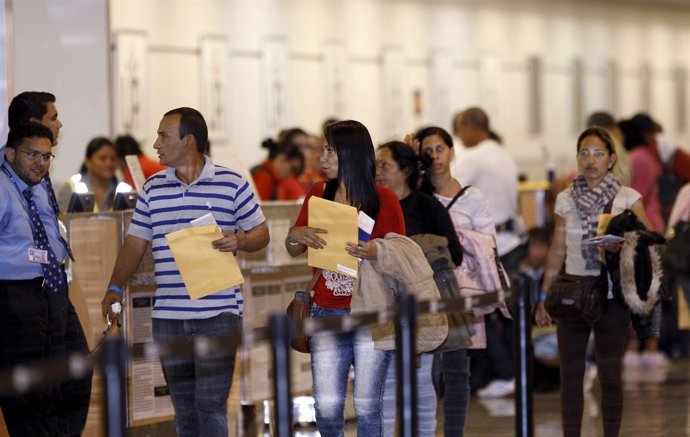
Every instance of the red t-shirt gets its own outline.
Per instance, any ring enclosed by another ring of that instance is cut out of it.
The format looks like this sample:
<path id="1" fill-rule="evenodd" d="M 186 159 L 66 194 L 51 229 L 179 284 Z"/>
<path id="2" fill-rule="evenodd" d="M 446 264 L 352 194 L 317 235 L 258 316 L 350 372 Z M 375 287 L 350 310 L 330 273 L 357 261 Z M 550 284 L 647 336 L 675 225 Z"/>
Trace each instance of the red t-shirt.
<path id="1" fill-rule="evenodd" d="M 336 272 L 323 270 L 314 288 L 314 302 L 321 307 L 332 308 L 349 308 L 352 296 L 353 288 L 356 280 Z M 376 188 L 380 202 L 380 207 L 370 239 L 381 238 L 387 233 L 394 232 L 405 236 L 405 222 L 400 203 L 394 192 L 377 184 Z M 323 197 L 325 182 L 315 183 L 307 194 L 299 214 L 295 222 L 294 226 L 308 226 L 308 201 L 311 196 Z"/>
<path id="2" fill-rule="evenodd" d="M 267 160 L 261 164 L 251 169 L 251 175 L 258 193 L 259 197 L 262 201 L 272 200 L 276 200 L 276 191 L 278 183 L 278 179 L 273 164 Z"/>
<path id="3" fill-rule="evenodd" d="M 292 176 L 283 180 L 279 183 L 276 191 L 277 193 L 277 200 L 296 200 L 304 196 L 306 191 L 303 186 L 296 177 Z"/>
<path id="4" fill-rule="evenodd" d="M 159 172 L 166 169 L 166 167 L 157 162 L 143 154 L 137 156 L 139 162 L 143 172 L 145 178 L 147 179 L 151 176 Z M 131 186 L 134 187 L 133 179 L 130 172 L 128 167 L 125 165 L 123 172 L 123 180 Z"/>

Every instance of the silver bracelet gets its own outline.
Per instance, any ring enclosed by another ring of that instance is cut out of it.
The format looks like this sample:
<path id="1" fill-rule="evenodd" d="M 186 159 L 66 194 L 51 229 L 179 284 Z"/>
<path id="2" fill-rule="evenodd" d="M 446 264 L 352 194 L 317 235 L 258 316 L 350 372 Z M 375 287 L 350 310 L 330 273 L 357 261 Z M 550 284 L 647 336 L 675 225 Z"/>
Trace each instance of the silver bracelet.
<path id="1" fill-rule="evenodd" d="M 291 227 L 288 232 L 287 236 L 287 240 L 288 244 L 292 246 L 297 246 L 301 244 L 296 240 L 293 238 L 292 233 L 293 228 Z"/>

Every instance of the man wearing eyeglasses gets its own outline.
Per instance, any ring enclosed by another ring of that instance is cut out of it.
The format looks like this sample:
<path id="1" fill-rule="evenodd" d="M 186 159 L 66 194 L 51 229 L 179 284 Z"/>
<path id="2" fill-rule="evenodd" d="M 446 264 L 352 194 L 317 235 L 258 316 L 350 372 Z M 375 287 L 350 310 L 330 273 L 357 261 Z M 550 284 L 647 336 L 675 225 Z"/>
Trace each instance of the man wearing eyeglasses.
<path id="1" fill-rule="evenodd" d="M 41 182 L 49 167 L 53 137 L 49 129 L 37 123 L 26 123 L 15 127 L 10 131 L 5 152 L 5 161 L 0 167 L 0 250 L 5 256 L 0 268 L 0 366 L 3 370 L 21 364 L 45 360 L 51 357 L 53 306 L 51 302 L 57 295 L 66 294 L 66 281 L 58 263 L 68 255 L 59 233 L 57 221 L 48 201 L 48 195 Z M 59 415 L 61 401 L 57 390 L 47 388 L 16 396 L 0 397 L 0 404 L 10 435 L 53 436 L 56 430 L 62 430 Z"/>
<path id="2" fill-rule="evenodd" d="M 63 262 L 70 256 L 66 236 L 60 233 L 59 211 L 48 173 L 53 154 L 52 149 L 56 144 L 62 124 L 59 119 L 54 95 L 46 92 L 23 92 L 13 99 L 8 110 L 8 122 L 10 132 L 4 156 L 6 161 L 0 174 L 0 191 L 7 194 L 10 201 L 0 200 L 0 248 L 6 256 L 0 267 L 0 288 L 7 286 L 21 291 L 21 297 L 28 299 L 35 298 L 34 306 L 21 307 L 29 313 L 22 317 L 0 317 L 1 334 L 0 347 L 0 368 L 13 366 L 23 359 L 21 354 L 17 354 L 12 345 L 29 350 L 30 354 L 40 353 L 42 358 L 59 358 L 72 353 L 88 354 L 88 346 L 79 318 L 68 296 L 67 282 L 64 277 Z M 19 427 L 16 432 L 10 431 L 10 435 L 53 435 L 80 436 L 86 422 L 91 394 L 91 372 L 84 377 L 54 386 L 48 402 L 44 399 L 37 403 L 41 408 L 35 409 L 23 404 L 17 405 L 0 400 L 4 415 L 8 417 L 7 409 L 15 419 L 6 419 L 8 426 Z M 44 315 L 31 313 L 47 307 L 49 324 L 45 331 L 49 348 L 46 356 L 42 348 L 45 337 L 21 334 L 43 326 L 35 319 Z M 9 303 L 16 305 L 11 293 L 0 292 L 0 314 Z M 34 205 L 48 244 L 43 244 L 40 230 L 32 219 L 30 204 Z M 32 189 L 32 203 L 17 191 L 17 185 L 24 189 L 23 184 Z M 16 230 L 22 226 L 28 226 L 23 233 Z M 53 406 L 43 411 L 46 402 Z"/>

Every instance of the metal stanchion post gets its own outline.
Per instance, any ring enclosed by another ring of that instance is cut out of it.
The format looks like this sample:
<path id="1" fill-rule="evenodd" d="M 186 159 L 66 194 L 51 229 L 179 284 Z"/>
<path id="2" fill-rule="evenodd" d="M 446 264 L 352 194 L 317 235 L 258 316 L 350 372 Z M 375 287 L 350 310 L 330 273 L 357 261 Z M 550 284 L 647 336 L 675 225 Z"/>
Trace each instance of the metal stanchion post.
<path id="1" fill-rule="evenodd" d="M 275 404 L 274 409 L 274 417 L 275 433 L 276 437 L 290 437 L 293 435 L 292 428 L 292 408 L 290 384 L 290 362 L 289 358 L 290 326 L 290 321 L 286 314 L 273 314 L 270 319 L 270 325 L 271 345 L 273 356 L 274 400 Z"/>
<path id="2" fill-rule="evenodd" d="M 532 362 L 533 358 L 531 336 L 530 290 L 526 289 L 522 280 L 515 278 L 513 282 L 513 296 L 516 296 L 514 303 L 514 323 L 516 370 L 516 391 L 515 395 L 516 411 L 515 421 L 516 437 L 532 437 L 534 428 L 533 415 L 532 378 Z"/>
<path id="3" fill-rule="evenodd" d="M 398 307 L 395 318 L 396 344 L 396 360 L 397 394 L 398 406 L 397 415 L 400 419 L 400 428 L 398 436 L 403 437 L 416 437 L 418 428 L 417 423 L 417 395 L 416 372 L 416 356 L 415 333 L 417 310 L 417 303 L 415 297 L 411 295 L 402 295 L 398 301 Z"/>
<path id="4" fill-rule="evenodd" d="M 103 374 L 105 407 L 105 436 L 110 437 L 125 437 L 126 425 L 126 402 L 125 404 L 126 387 L 127 345 L 122 337 L 109 337 L 104 340 L 102 348 L 101 365 L 101 370 Z"/>

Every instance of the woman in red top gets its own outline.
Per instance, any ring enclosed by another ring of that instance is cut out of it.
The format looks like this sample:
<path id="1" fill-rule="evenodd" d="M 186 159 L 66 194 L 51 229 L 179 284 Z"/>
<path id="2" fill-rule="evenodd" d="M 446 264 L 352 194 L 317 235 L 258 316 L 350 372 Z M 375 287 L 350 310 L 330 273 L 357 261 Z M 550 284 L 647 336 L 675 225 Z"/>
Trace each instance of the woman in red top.
<path id="1" fill-rule="evenodd" d="M 377 245 L 370 240 L 383 237 L 388 231 L 405 235 L 405 223 L 401 208 L 394 192 L 375 184 L 375 159 L 373 143 L 366 127 L 357 121 L 342 121 L 327 125 L 324 130 L 326 141 L 320 163 L 328 180 L 314 185 L 307 195 L 295 224 L 289 232 L 284 245 L 292 256 L 298 256 L 310 248 L 316 250 L 323 248 L 327 242 L 319 236 L 327 231 L 308 226 L 308 200 L 312 195 L 353 206 L 377 220 L 369 242 L 349 243 L 345 249 L 350 256 L 374 261 L 377 257 Z M 385 376 L 392 352 L 375 350 L 368 327 L 352 332 L 324 332 L 312 336 L 310 342 L 317 427 L 322 437 L 339 437 L 344 435 L 344 410 L 347 382 L 350 366 L 355 366 L 354 402 L 359 436 L 378 437 L 382 436 L 382 417 L 381 408 Z M 349 314 L 352 294 L 356 279 L 335 272 L 323 270 L 314 288 L 314 301 L 312 317 L 319 318 Z"/>
<path id="2" fill-rule="evenodd" d="M 289 182 L 281 188 L 281 183 L 291 178 L 295 178 L 295 167 L 293 163 L 296 156 L 301 154 L 298 148 L 293 144 L 286 142 L 275 142 L 271 139 L 267 139 L 262 142 L 262 147 L 269 149 L 268 159 L 260 164 L 250 169 L 251 175 L 257 190 L 257 193 L 262 201 L 275 200 L 295 200 L 302 196 L 304 193 L 301 187 L 295 188 L 294 184 L 300 185 L 296 180 L 291 186 Z M 303 167 L 302 163 L 298 167 Z"/>

